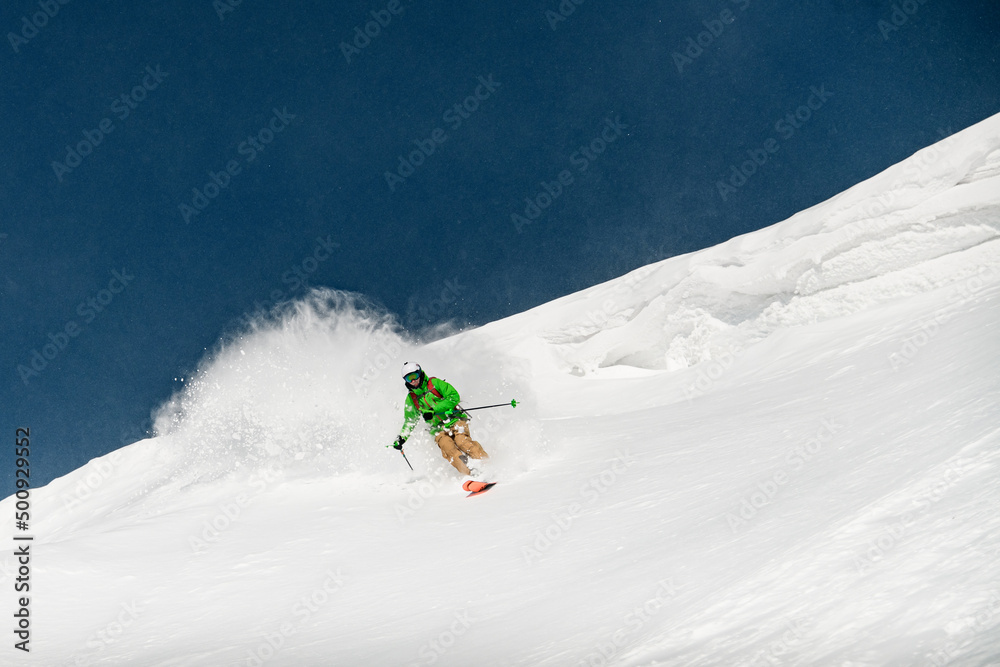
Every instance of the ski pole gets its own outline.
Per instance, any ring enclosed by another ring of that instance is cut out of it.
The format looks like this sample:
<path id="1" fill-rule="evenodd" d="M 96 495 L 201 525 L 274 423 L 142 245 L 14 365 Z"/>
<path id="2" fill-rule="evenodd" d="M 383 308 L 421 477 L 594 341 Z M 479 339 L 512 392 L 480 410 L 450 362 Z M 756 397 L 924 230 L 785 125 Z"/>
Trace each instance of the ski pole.
<path id="1" fill-rule="evenodd" d="M 398 451 L 402 454 L 404 459 L 407 463 L 411 470 L 412 471 L 414 470 L 412 466 L 405 455 L 405 453 L 402 449 L 402 448 Z"/>
<path id="2" fill-rule="evenodd" d="M 508 403 L 499 404 L 495 405 L 482 406 L 470 408 L 462 408 L 462 410 L 468 412 L 468 411 L 484 409 L 509 406 L 516 408 L 517 404 L 518 404 L 516 400 L 513 400 Z"/>
<path id="3" fill-rule="evenodd" d="M 414 470 L 403 450 L 401 446 L 398 450 L 402 455 L 408 466 L 410 467 L 411 471 L 413 471 Z M 386 445 L 387 449 L 389 447 L 394 447 L 394 445 Z"/>

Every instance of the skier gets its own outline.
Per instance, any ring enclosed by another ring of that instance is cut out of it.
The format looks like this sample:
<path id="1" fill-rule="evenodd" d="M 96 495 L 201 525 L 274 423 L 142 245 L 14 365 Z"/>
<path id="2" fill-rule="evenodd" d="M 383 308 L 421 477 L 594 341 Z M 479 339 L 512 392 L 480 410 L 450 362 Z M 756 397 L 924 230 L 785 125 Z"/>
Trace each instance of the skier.
<path id="1" fill-rule="evenodd" d="M 461 396 L 453 386 L 441 379 L 428 377 L 417 363 L 405 362 L 402 369 L 402 375 L 409 393 L 404 408 L 404 424 L 401 432 L 392 446 L 399 451 L 422 417 L 427 422 L 444 458 L 463 475 L 471 475 L 467 463 L 468 459 L 484 459 L 489 457 L 479 443 L 471 438 L 468 423 L 468 416 L 458 405 Z"/>

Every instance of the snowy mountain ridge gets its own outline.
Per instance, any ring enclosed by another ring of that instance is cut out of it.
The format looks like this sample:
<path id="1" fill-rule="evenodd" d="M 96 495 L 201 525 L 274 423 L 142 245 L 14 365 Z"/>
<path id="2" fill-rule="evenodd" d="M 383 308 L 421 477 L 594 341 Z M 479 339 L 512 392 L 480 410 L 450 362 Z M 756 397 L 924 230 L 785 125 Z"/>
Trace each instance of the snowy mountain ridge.
<path id="1" fill-rule="evenodd" d="M 756 329 L 751 340 L 781 325 L 793 325 L 819 318 L 839 316 L 878 302 L 880 291 L 861 289 L 856 283 L 883 277 L 899 267 L 893 286 L 912 293 L 955 281 L 949 267 L 936 267 L 929 261 L 996 238 L 997 231 L 994 214 L 1000 166 L 1000 123 L 996 116 L 959 135 L 952 135 L 849 190 L 769 228 L 753 232 L 708 249 L 641 268 L 625 276 L 504 320 L 520 332 L 525 327 L 543 331 L 548 342 L 595 350 L 576 363 L 578 370 L 591 370 L 616 364 L 616 346 L 607 339 L 628 334 L 616 330 L 637 319 L 636 329 L 657 318 L 656 310 L 675 310 L 662 325 L 683 334 L 663 361 L 643 364 L 641 358 L 633 360 L 636 366 L 673 369 L 706 360 L 715 352 L 731 351 L 728 345 L 711 345 L 712 334 L 736 322 L 745 329 Z M 913 247 L 929 265 L 917 268 L 908 252 Z M 842 292 L 811 301 L 807 298 L 835 288 Z M 643 337 L 628 336 L 635 346 L 647 350 Z M 571 312 L 581 300 L 589 303 L 585 313 Z M 757 315 L 759 321 L 752 324 L 744 311 Z M 586 340 L 599 334 L 600 344 Z M 504 328 L 498 322 L 489 328 Z"/>

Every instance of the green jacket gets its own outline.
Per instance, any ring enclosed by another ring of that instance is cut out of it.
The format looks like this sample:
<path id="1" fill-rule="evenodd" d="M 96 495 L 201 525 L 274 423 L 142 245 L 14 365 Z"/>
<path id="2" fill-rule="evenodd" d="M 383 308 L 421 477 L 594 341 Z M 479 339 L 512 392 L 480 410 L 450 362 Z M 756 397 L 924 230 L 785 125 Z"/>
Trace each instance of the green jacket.
<path id="1" fill-rule="evenodd" d="M 436 435 L 459 420 L 468 419 L 468 416 L 457 407 L 460 400 L 460 395 L 454 387 L 442 379 L 425 377 L 423 383 L 416 389 L 407 388 L 410 393 L 406 396 L 404 406 L 404 422 L 400 435 L 407 439 L 423 417 L 423 413 L 433 413 L 432 419 L 428 423 L 432 434 Z M 428 386 L 429 382 L 441 397 L 437 397 Z M 417 398 L 415 406 L 413 397 Z"/>

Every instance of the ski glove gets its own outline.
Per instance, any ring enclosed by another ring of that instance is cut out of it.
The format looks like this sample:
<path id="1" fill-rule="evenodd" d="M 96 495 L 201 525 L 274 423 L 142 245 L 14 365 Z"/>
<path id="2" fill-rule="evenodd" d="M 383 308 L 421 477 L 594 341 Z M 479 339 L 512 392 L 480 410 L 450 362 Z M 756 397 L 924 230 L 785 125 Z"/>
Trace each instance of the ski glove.
<path id="1" fill-rule="evenodd" d="M 434 417 L 434 413 L 430 412 L 425 412 L 421 414 L 423 418 L 426 422 L 431 422 Z"/>
<path id="2" fill-rule="evenodd" d="M 392 446 L 396 449 L 401 451 L 404 443 L 405 439 L 402 435 L 398 435 L 395 442 Z"/>

